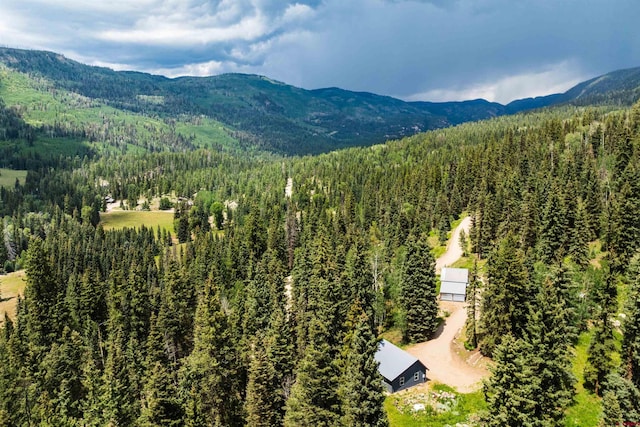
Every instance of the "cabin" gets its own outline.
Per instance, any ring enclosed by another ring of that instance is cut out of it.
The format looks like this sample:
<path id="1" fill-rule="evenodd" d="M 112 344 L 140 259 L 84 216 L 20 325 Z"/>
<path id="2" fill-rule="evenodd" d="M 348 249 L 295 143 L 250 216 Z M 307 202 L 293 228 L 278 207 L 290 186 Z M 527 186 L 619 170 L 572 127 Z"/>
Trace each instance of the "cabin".
<path id="1" fill-rule="evenodd" d="M 422 362 L 413 356 L 386 340 L 382 340 L 375 355 L 375 359 L 379 364 L 378 370 L 383 378 L 383 384 L 389 393 L 393 393 L 426 382 L 426 367 Z"/>
<path id="2" fill-rule="evenodd" d="M 441 276 L 440 299 L 443 301 L 447 301 L 464 302 L 466 299 L 466 290 L 469 279 L 469 274 L 468 269 L 456 268 L 452 268 L 444 267 L 441 272 Z"/>

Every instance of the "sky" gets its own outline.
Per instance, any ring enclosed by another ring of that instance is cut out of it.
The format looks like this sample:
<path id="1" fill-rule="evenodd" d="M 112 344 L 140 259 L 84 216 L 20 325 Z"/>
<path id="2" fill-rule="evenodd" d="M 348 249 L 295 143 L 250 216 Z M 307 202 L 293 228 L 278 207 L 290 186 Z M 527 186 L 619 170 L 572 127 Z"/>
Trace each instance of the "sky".
<path id="1" fill-rule="evenodd" d="M 0 46 L 55 51 L 80 62 L 123 70 L 136 70 L 174 77 L 182 75 L 215 75 L 228 72 L 260 74 L 290 84 L 308 89 L 331 87 L 370 92 L 408 100 L 446 101 L 482 98 L 502 103 L 521 98 L 565 91 L 577 83 L 613 70 L 640 66 L 640 2 L 636 0 L 0 0 Z"/>

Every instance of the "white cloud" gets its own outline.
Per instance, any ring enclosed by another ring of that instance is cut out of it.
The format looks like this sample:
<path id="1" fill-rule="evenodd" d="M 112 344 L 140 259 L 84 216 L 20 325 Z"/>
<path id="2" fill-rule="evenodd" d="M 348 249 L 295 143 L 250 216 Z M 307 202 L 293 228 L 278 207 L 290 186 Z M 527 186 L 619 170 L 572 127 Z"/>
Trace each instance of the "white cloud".
<path id="1" fill-rule="evenodd" d="M 208 61 L 208 62 L 189 64 L 180 67 L 172 68 L 159 68 L 146 70 L 151 73 L 162 75 L 173 78 L 173 77 L 188 76 L 210 76 L 220 74 L 224 72 L 231 72 L 238 71 L 235 63 L 216 61 Z"/>
<path id="2" fill-rule="evenodd" d="M 466 86 L 435 89 L 405 97 L 408 101 L 458 101 L 482 98 L 492 102 L 497 102 L 505 104 L 517 99 L 541 96 L 556 93 L 562 93 L 589 77 L 582 74 L 571 61 L 564 61 L 541 70 L 520 74 L 507 76 L 494 81 L 477 83 Z"/>
<path id="3" fill-rule="evenodd" d="M 101 32 L 95 36 L 99 39 L 112 42 L 144 44 L 160 46 L 182 46 L 203 45 L 238 40 L 249 41 L 257 39 L 267 34 L 270 28 L 261 16 L 250 16 L 239 22 L 226 27 L 200 27 L 190 28 L 180 23 L 176 24 L 166 23 L 156 25 L 152 22 L 148 22 L 138 28 L 130 30 L 109 30 Z"/>
<path id="4" fill-rule="evenodd" d="M 296 3 L 287 7 L 282 18 L 281 23 L 287 23 L 303 21 L 313 16 L 314 13 L 312 8 L 307 5 Z"/>

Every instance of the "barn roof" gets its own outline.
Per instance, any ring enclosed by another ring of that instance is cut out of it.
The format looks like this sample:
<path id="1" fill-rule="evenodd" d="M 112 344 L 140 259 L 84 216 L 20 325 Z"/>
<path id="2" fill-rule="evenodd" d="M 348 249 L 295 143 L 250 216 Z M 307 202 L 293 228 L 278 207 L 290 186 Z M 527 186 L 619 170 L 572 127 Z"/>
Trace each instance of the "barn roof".
<path id="1" fill-rule="evenodd" d="M 468 283 L 468 279 L 469 275 L 468 269 L 458 268 L 450 268 L 446 267 L 442 268 L 441 275 L 441 282 L 449 282 Z"/>
<path id="2" fill-rule="evenodd" d="M 375 355 L 375 359 L 379 364 L 379 371 L 382 376 L 389 381 L 392 381 L 415 363 L 418 359 L 394 345 L 388 341 L 383 339 L 380 343 L 377 351 Z"/>
<path id="3" fill-rule="evenodd" d="M 453 294 L 460 294 L 464 295 L 466 293 L 466 289 L 467 283 L 465 282 L 455 282 L 447 281 L 445 282 L 441 282 L 440 293 Z"/>

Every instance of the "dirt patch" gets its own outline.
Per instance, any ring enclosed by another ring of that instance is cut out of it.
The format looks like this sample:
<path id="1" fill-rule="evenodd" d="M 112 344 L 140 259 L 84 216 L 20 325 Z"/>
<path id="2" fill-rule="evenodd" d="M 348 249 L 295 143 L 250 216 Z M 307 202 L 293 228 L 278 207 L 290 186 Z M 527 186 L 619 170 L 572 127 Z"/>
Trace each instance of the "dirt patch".
<path id="1" fill-rule="evenodd" d="M 287 183 L 285 189 L 285 195 L 287 198 L 291 198 L 292 194 L 293 186 L 293 180 L 290 176 L 287 180 Z"/>
<path id="2" fill-rule="evenodd" d="M 489 374 L 486 368 L 486 361 L 481 361 L 482 357 L 474 356 L 473 362 L 471 356 L 466 360 L 458 353 L 461 344 L 457 339 L 466 322 L 466 304 L 460 303 L 444 302 L 441 306 L 441 311 L 446 311 L 450 313 L 441 326 L 441 330 L 436 332 L 436 337 L 426 342 L 415 344 L 406 348 L 406 351 L 421 360 L 427 368 L 427 375 L 428 379 L 448 385 L 454 388 L 459 392 L 466 393 L 478 390 L 481 386 L 483 377 L 486 378 Z M 472 364 L 466 362 L 471 360 Z"/>

